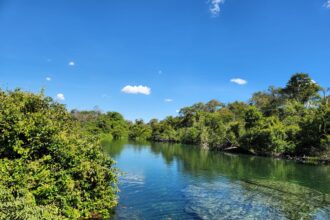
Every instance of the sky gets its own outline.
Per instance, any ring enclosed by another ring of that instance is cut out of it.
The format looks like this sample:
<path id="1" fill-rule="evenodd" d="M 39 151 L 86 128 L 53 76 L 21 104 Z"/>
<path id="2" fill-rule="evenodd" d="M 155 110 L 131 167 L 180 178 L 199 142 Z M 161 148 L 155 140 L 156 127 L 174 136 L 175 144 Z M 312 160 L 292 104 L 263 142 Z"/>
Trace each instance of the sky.
<path id="1" fill-rule="evenodd" d="M 141 118 L 147 120 L 154 118 L 161 119 L 168 115 L 176 115 L 180 108 L 202 101 L 206 102 L 212 99 L 217 99 L 225 103 L 237 100 L 247 101 L 254 92 L 267 89 L 269 85 L 284 86 L 291 75 L 297 72 L 308 72 L 316 82 L 325 87 L 330 87 L 330 0 L 164 0 L 0 0 L 0 88 L 4 90 L 19 88 L 27 91 L 38 92 L 44 88 L 47 95 L 64 104 L 70 109 L 88 110 L 97 108 L 103 111 L 118 111 L 130 120 Z"/>

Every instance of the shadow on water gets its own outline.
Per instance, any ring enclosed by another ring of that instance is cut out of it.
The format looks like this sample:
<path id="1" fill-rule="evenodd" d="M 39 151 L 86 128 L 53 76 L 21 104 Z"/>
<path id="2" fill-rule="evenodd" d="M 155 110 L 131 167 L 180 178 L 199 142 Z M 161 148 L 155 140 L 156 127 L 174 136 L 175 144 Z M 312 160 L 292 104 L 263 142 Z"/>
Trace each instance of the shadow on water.
<path id="1" fill-rule="evenodd" d="M 241 216 L 260 219 L 264 218 L 289 219 L 326 219 L 330 217 L 330 166 L 316 166 L 301 164 L 291 161 L 245 155 L 238 155 L 207 151 L 194 146 L 164 143 L 128 143 L 124 141 L 115 141 L 107 144 L 106 149 L 109 154 L 116 159 L 126 149 L 132 149 L 138 153 L 146 149 L 153 155 L 160 155 L 167 167 L 175 163 L 178 172 L 190 179 L 198 180 L 181 190 L 186 199 L 185 212 L 194 214 L 202 219 L 216 219 L 221 215 L 223 219 L 239 217 Z"/>

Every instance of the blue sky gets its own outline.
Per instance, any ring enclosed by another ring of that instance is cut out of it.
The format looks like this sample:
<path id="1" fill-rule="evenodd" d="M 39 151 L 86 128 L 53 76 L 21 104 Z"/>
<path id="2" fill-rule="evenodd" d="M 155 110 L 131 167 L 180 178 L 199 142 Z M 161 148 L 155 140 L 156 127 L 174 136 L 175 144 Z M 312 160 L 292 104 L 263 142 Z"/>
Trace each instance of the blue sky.
<path id="1" fill-rule="evenodd" d="M 0 88 L 5 89 L 12 89 L 17 87 L 36 92 L 42 88 L 46 88 L 46 94 L 57 99 L 71 109 L 92 109 L 97 106 L 104 111 L 119 111 L 128 119 L 142 118 L 148 120 L 152 118 L 163 118 L 167 115 L 177 115 L 176 110 L 199 101 L 207 101 L 214 98 L 224 102 L 238 100 L 247 101 L 253 92 L 266 89 L 269 85 L 284 86 L 290 76 L 296 72 L 308 72 L 315 81 L 326 87 L 330 87 L 330 1 L 321 0 L 179 0 L 40 0 L 0 0 Z"/>

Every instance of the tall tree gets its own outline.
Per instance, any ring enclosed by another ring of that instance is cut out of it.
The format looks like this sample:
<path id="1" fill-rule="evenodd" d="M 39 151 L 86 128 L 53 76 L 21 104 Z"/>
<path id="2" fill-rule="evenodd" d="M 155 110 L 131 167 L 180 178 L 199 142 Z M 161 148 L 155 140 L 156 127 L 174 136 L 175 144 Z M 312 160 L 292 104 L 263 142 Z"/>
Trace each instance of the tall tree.
<path id="1" fill-rule="evenodd" d="M 282 89 L 281 93 L 289 98 L 294 99 L 302 103 L 306 103 L 308 101 L 312 98 L 318 97 L 318 93 L 321 89 L 321 88 L 316 82 L 312 80 L 308 74 L 304 73 L 298 73 L 294 75 L 293 75 L 288 82 L 285 88 Z"/>

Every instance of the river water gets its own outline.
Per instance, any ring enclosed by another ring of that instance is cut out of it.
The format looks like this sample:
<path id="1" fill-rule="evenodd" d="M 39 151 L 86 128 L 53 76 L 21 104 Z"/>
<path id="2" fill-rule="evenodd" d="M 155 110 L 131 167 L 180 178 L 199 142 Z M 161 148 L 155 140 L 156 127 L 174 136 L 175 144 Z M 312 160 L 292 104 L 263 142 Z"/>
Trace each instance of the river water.
<path id="1" fill-rule="evenodd" d="M 330 166 L 317 166 L 300 164 L 293 161 L 243 155 L 239 155 L 207 151 L 194 146 L 178 144 L 154 143 L 131 143 L 118 141 L 105 144 L 105 148 L 109 155 L 117 161 L 116 166 L 121 172 L 119 179 L 119 204 L 116 210 L 115 219 L 206 219 L 323 219 L 330 219 Z"/>

